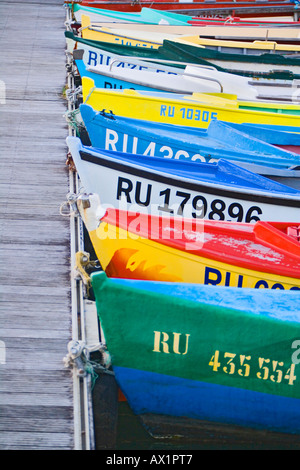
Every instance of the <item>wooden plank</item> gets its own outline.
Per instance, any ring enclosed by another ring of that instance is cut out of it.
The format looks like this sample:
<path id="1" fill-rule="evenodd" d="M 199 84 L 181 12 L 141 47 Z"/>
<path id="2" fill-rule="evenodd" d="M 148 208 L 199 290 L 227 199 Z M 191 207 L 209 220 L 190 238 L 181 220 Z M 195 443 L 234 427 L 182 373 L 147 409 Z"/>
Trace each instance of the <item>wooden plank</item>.
<path id="1" fill-rule="evenodd" d="M 54 448 L 58 450 L 68 450 L 72 446 L 72 442 L 69 433 L 58 433 L 36 432 L 30 432 L 32 433 L 24 432 L 6 432 L 2 431 L 0 435 L 0 449 L 21 450 L 32 449 L 32 442 L 34 442 L 34 450 L 52 450 L 54 446 Z"/>

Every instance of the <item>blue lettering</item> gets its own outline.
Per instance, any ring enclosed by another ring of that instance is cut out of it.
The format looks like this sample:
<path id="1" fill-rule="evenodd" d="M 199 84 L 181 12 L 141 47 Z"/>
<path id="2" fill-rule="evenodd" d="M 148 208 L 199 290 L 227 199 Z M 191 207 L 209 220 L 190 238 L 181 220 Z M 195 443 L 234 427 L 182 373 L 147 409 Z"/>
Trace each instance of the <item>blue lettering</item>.
<path id="1" fill-rule="evenodd" d="M 166 110 L 167 106 L 166 105 L 162 105 L 161 107 L 160 114 L 162 116 L 166 116 Z"/>
<path id="2" fill-rule="evenodd" d="M 203 111 L 202 116 L 202 121 L 208 122 L 209 118 L 209 112 L 207 111 Z"/>
<path id="3" fill-rule="evenodd" d="M 193 119 L 193 109 L 189 108 L 187 110 L 187 116 L 186 114 L 187 119 Z"/>
<path id="4" fill-rule="evenodd" d="M 168 116 L 170 117 L 174 117 L 175 110 L 175 106 L 169 106 L 168 109 Z"/>
<path id="5" fill-rule="evenodd" d="M 89 53 L 88 61 L 87 64 L 89 65 L 93 62 L 94 67 L 96 64 L 97 66 L 97 55 L 96 53 L 92 51 L 88 51 Z"/>

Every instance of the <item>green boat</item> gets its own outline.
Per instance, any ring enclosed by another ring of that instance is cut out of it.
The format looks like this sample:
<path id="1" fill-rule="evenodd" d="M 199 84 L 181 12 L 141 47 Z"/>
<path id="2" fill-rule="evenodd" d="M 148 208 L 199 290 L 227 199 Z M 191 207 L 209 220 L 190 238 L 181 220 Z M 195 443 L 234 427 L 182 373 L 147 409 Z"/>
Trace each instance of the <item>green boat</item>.
<path id="1" fill-rule="evenodd" d="M 231 52 L 227 52 L 206 46 L 200 47 L 187 41 L 180 41 L 165 39 L 162 46 L 165 54 L 171 60 L 188 60 L 192 62 L 199 59 L 209 61 L 212 66 L 221 67 L 228 72 L 256 77 L 258 75 L 272 72 L 275 76 L 281 73 L 285 74 L 288 71 L 299 75 L 300 71 L 300 58 L 299 54 L 290 55 L 282 53 L 264 52 L 253 51 L 254 53 Z"/>
<path id="2" fill-rule="evenodd" d="M 299 373 L 300 327 L 299 292 L 261 289 L 245 289 L 188 284 L 109 278 L 102 272 L 91 274 L 91 281 L 96 301 L 96 306 L 117 381 L 134 413 L 140 417 L 154 436 L 167 432 L 173 434 L 201 436 L 210 429 L 218 430 L 222 437 L 235 435 L 250 440 L 257 436 L 275 439 L 282 443 L 286 433 L 290 443 L 296 442 L 300 448 L 300 377 Z"/>

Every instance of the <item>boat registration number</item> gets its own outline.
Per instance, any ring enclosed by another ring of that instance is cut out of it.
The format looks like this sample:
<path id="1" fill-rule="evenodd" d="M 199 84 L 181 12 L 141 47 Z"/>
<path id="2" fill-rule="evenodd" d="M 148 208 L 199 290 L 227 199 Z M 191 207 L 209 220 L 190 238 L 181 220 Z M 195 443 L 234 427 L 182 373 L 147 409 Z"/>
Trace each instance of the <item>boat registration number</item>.
<path id="1" fill-rule="evenodd" d="M 296 380 L 295 369 L 295 364 L 293 363 L 285 367 L 284 361 L 273 360 L 270 358 L 266 358 L 260 357 L 254 361 L 251 355 L 240 355 L 229 352 L 223 352 L 216 350 L 212 356 L 208 364 L 212 369 L 213 372 L 224 373 L 228 375 L 238 375 L 242 377 L 249 377 L 253 376 L 258 379 L 264 381 L 270 381 L 274 383 L 285 383 L 291 386 L 293 386 Z"/>
<path id="2" fill-rule="evenodd" d="M 205 122 L 207 123 L 214 119 L 218 119 L 218 113 L 203 109 L 196 108 L 182 107 L 178 109 L 172 105 L 161 105 L 160 110 L 160 116 L 170 118 L 177 118 L 184 120 Z"/>
<path id="3" fill-rule="evenodd" d="M 146 207 L 151 206 L 161 212 L 176 216 L 183 216 L 202 219 L 203 218 L 214 220 L 224 220 L 250 223 L 260 220 L 259 216 L 263 214 L 262 208 L 258 205 L 252 205 L 245 209 L 241 203 L 236 201 L 227 203 L 221 198 L 214 198 L 210 200 L 202 194 L 194 195 L 187 191 L 172 189 L 168 187 L 158 192 L 157 197 L 153 197 L 154 189 L 152 184 L 148 183 L 143 187 L 141 181 L 136 181 L 135 184 L 128 178 L 120 177 L 118 179 L 116 199 L 120 200 L 124 198 L 127 204 L 135 204 Z M 153 204 L 153 198 L 159 201 L 157 204 Z"/>

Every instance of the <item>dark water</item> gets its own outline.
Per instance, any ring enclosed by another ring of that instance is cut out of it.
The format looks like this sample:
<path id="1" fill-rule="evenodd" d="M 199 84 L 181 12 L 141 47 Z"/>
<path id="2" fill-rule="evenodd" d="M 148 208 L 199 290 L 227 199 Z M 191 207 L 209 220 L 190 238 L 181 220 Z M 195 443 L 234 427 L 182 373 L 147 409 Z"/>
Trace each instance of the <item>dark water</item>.
<path id="1" fill-rule="evenodd" d="M 149 434 L 138 416 L 134 415 L 126 401 L 120 399 L 120 393 L 113 375 L 102 375 L 97 381 L 93 390 L 93 404 L 96 450 L 114 451 L 116 456 L 118 452 L 131 452 L 131 456 L 141 452 L 154 452 L 164 451 L 166 455 L 179 451 L 184 455 L 194 455 L 196 460 L 199 456 L 199 452 L 205 450 L 300 450 L 300 438 L 295 436 L 282 435 L 268 441 L 255 438 L 251 431 L 247 432 L 247 436 L 238 434 L 230 434 L 225 437 L 220 431 L 214 431 L 206 432 L 204 439 L 170 438 L 155 438 Z"/>
<path id="2" fill-rule="evenodd" d="M 197 450 L 209 448 L 207 445 L 204 445 L 200 442 L 178 439 L 158 439 L 151 436 L 144 427 L 138 417 L 133 414 L 127 402 L 119 402 L 119 410 L 117 430 L 117 439 L 116 448 L 120 450 L 166 450 L 164 451 L 173 450 Z"/>

